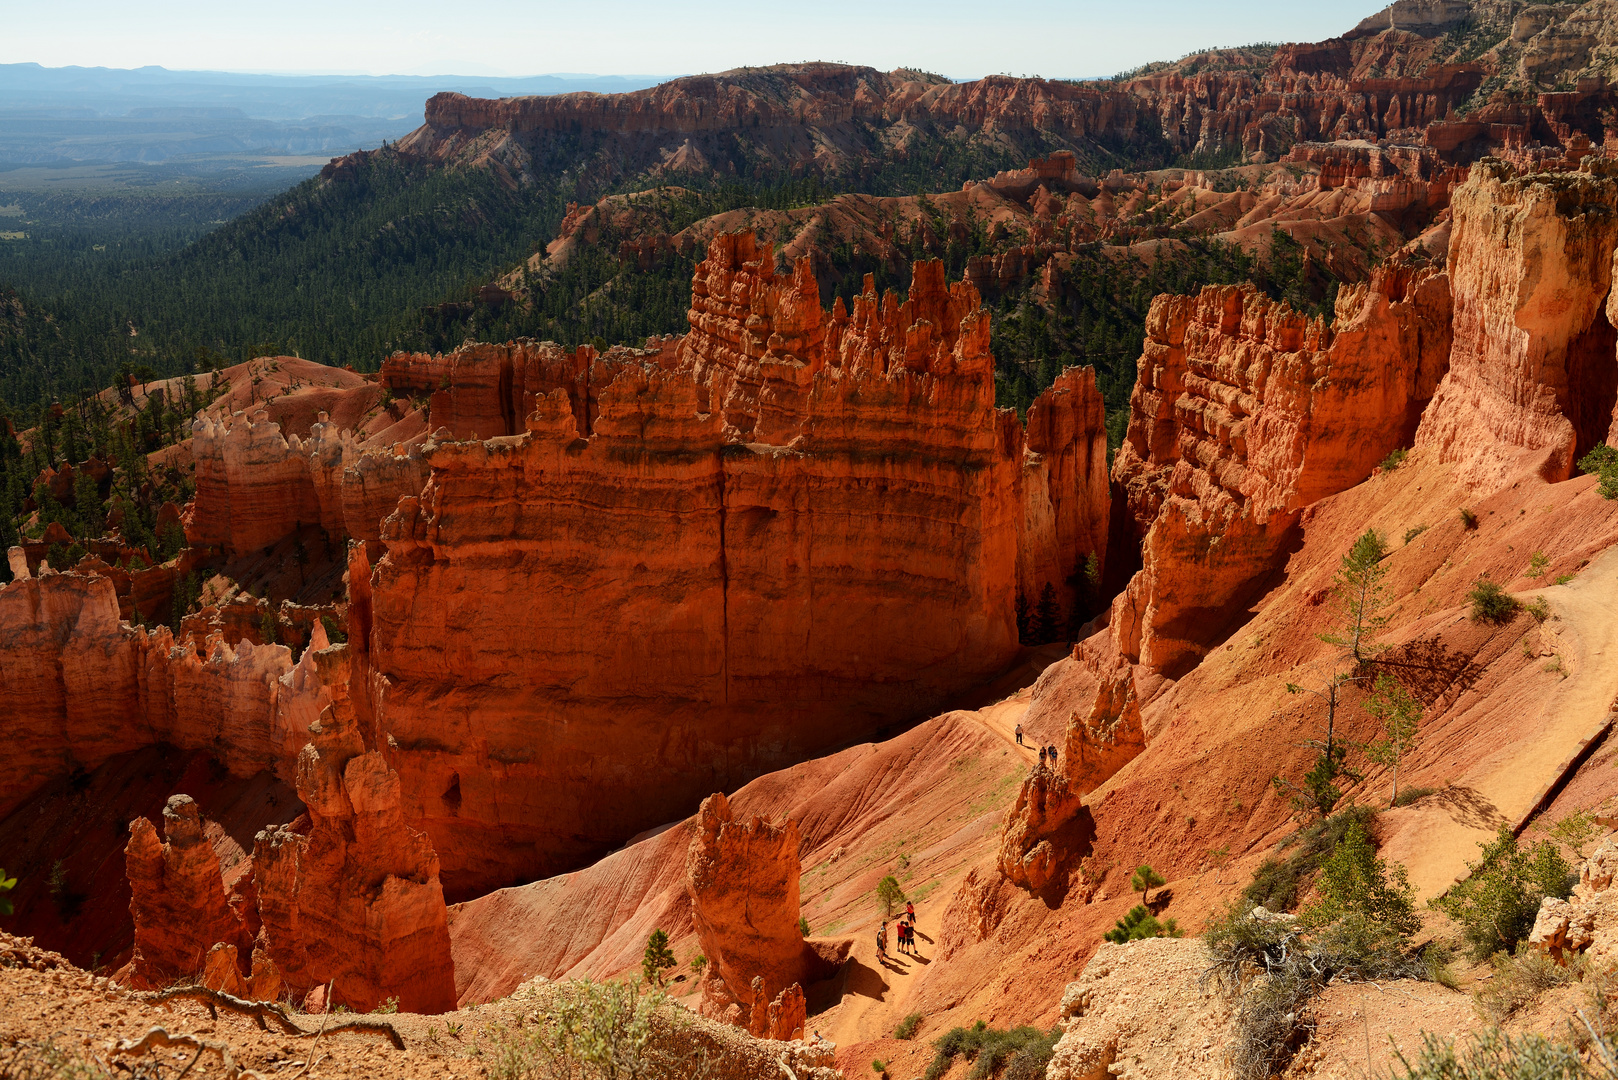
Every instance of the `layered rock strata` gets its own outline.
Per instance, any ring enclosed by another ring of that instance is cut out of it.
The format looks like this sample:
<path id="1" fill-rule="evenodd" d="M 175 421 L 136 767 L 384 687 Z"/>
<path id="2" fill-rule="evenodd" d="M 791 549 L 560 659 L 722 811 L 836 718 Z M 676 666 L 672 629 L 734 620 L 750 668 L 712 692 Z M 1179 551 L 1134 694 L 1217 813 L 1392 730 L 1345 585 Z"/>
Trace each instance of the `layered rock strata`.
<path id="1" fill-rule="evenodd" d="M 303 789 L 313 782 L 304 748 L 342 702 L 343 758 L 326 770 L 347 784 L 347 759 L 382 754 L 391 781 L 366 775 L 341 800 L 316 783 L 311 839 L 282 838 L 265 849 L 260 874 L 278 873 L 277 844 L 378 890 L 409 881 L 410 932 L 435 949 L 433 852 L 442 853 L 444 886 L 461 896 L 570 865 L 690 806 L 697 796 L 926 711 L 1003 670 L 1016 654 L 1015 595 L 1065 583 L 1100 544 L 1106 505 L 1102 411 L 1092 376 L 1071 372 L 1030 410 L 1036 426 L 1026 440 L 1013 412 L 995 409 L 988 320 L 971 285 L 945 283 L 940 263 L 919 264 L 905 299 L 871 288 L 826 312 L 806 263 L 777 275 L 773 250 L 745 234 L 715 240 L 693 283 L 692 334 L 605 353 L 524 342 L 389 359 L 382 381 L 395 402 L 425 398 L 435 434 L 416 447 L 377 450 L 323 419 L 286 438 L 267 413 L 199 418 L 193 442 L 204 478 L 188 524 L 199 543 L 246 552 L 302 522 L 376 541 L 350 546 L 348 647 L 328 648 L 318 621 L 296 668 L 287 649 L 240 640 L 242 618 L 200 617 L 184 640 L 120 623 L 116 592 L 105 575 L 42 573 L 0 589 L 0 644 L 19 747 L 0 770 L 0 804 L 21 797 L 37 780 L 157 742 L 205 750 L 242 776 L 266 768 Z M 293 990 L 316 983 L 312 966 L 269 936 L 277 970 Z M 359 836 L 355 820 L 395 821 L 404 824 L 386 858 Z M 314 922 L 266 919 L 286 942 L 337 939 Z M 358 1001 L 393 976 L 366 969 L 342 974 Z M 356 850 L 327 861 L 320 837 L 341 835 Z M 344 946 L 360 965 L 389 938 Z M 283 882 L 259 895 L 272 909 L 295 887 Z"/>
<path id="2" fill-rule="evenodd" d="M 708 962 L 703 983 L 703 1009 L 707 1014 L 746 1026 L 757 1036 L 784 1039 L 798 1038 L 803 1026 L 803 992 L 809 955 L 799 928 L 799 833 L 793 821 L 775 825 L 756 816 L 745 822 L 736 821 L 726 796 L 716 793 L 703 801 L 686 858 L 686 879 L 697 936 Z"/>
<path id="3" fill-rule="evenodd" d="M 1614 406 L 1618 398 L 1618 364 L 1614 360 L 1618 311 L 1611 294 L 1613 255 L 1618 246 L 1618 179 L 1586 173 L 1517 175 L 1504 164 L 1484 163 L 1455 195 L 1448 269 L 1454 301 L 1454 347 L 1449 368 L 1423 425 L 1416 445 L 1435 448 L 1441 460 L 1454 462 L 1468 480 L 1484 487 L 1496 484 L 1531 460 L 1548 481 L 1567 479 L 1577 459 L 1596 443 L 1613 440 Z"/>
<path id="4" fill-rule="evenodd" d="M 1113 477 L 1142 546 L 1143 568 L 1113 604 L 1112 635 L 1124 658 L 1173 677 L 1190 668 L 1222 633 L 1278 563 L 1306 505 L 1364 480 L 1389 452 L 1411 444 L 1421 414 L 1447 368 L 1450 343 L 1449 281 L 1440 271 L 1394 265 L 1379 269 L 1370 282 L 1341 290 L 1333 323 L 1307 319 L 1249 287 L 1207 287 L 1196 297 L 1157 297 L 1149 315 L 1127 436 L 1114 462 Z"/>
<path id="5" fill-rule="evenodd" d="M 969 285 L 945 286 L 940 264 L 918 264 L 908 298 L 866 292 L 825 312 L 806 261 L 777 276 L 773 250 L 746 234 L 717 238 L 694 276 L 690 335 L 600 357 L 539 346 L 474 347 L 443 358 L 393 357 L 384 376 L 394 386 L 433 386 L 435 438 L 422 448 L 431 478 L 382 527 L 386 554 L 375 566 L 367 676 L 414 819 L 425 823 L 443 857 L 446 884 L 454 896 L 557 870 L 638 830 L 676 816 L 699 795 L 862 734 L 891 717 L 922 714 L 1006 666 L 1018 647 L 1014 618 L 1019 573 L 1062 584 L 1089 551 L 1096 551 L 1102 410 L 1092 381 L 1072 375 L 1035 412 L 1043 420 L 1029 457 L 1013 413 L 995 409 L 987 317 Z M 521 623 L 521 635 L 487 632 Z"/>
<path id="6" fill-rule="evenodd" d="M 285 436 L 264 407 L 249 413 L 199 416 L 191 428 L 197 492 L 186 521 L 187 537 L 191 544 L 238 554 L 266 548 L 304 526 L 319 525 L 337 542 L 346 537 L 376 541 L 381 519 L 391 512 L 401 496 L 420 493 L 426 470 L 415 450 L 416 441 L 379 447 L 368 446 L 351 429 L 341 429 L 322 412 L 307 437 Z"/>

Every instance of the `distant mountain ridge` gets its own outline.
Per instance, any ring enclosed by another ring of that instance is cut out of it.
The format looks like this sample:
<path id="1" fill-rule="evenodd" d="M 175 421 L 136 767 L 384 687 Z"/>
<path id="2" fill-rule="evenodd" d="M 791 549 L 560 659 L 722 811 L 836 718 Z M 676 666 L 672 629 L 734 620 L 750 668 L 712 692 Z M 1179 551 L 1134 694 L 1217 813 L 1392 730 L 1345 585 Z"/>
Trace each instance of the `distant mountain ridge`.
<path id="1" fill-rule="evenodd" d="M 0 164 L 56 165 L 86 162 L 156 162 L 203 155 L 248 154 L 327 156 L 375 146 L 408 133 L 423 120 L 423 100 L 438 92 L 458 92 L 483 96 L 556 94 L 581 91 L 624 92 L 656 84 L 660 76 L 539 76 L 516 78 L 469 76 L 292 76 L 161 69 L 51 68 L 32 63 L 0 64 Z"/>

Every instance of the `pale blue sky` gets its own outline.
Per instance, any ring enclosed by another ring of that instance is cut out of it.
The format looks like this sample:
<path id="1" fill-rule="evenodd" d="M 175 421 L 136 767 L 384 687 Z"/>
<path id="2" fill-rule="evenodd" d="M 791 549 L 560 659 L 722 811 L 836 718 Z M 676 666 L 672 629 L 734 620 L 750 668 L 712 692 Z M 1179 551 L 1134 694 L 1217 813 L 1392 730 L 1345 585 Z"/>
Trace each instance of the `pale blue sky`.
<path id="1" fill-rule="evenodd" d="M 905 64 L 964 79 L 998 71 L 1052 77 L 1106 75 L 1155 59 L 1172 59 L 1199 48 L 1263 40 L 1312 41 L 1342 33 L 1383 5 L 1378 2 L 1252 0 L 1238 4 L 1190 0 L 1024 0 L 1001 4 L 976 1 L 786 3 L 775 0 L 705 0 L 698 4 L 654 0 L 429 2 L 425 0 L 278 0 L 248 4 L 221 0 L 52 0 L 44 4 L 8 0 L 0 11 L 0 62 L 239 71 L 520 75 L 559 72 L 621 74 L 705 72 L 743 65 L 814 59 L 869 64 L 886 70 Z"/>

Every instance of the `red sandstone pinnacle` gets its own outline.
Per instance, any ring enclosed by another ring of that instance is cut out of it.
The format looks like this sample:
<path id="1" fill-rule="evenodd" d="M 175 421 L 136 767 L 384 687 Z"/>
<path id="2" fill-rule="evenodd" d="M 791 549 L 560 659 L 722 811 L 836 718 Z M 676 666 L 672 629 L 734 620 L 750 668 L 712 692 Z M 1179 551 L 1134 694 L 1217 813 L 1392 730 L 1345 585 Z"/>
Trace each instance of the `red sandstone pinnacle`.
<path id="1" fill-rule="evenodd" d="M 130 839 L 125 851 L 126 869 L 132 895 L 130 907 L 135 927 L 135 947 L 129 970 L 134 986 L 162 987 L 180 979 L 203 977 L 205 967 L 215 981 L 228 980 L 209 954 L 218 943 L 230 948 L 232 961 L 251 952 L 251 939 L 226 900 L 219 860 L 205 836 L 197 805 L 188 795 L 174 795 L 164 809 L 164 842 L 159 841 L 153 824 L 143 817 L 130 823 Z"/>
<path id="2" fill-rule="evenodd" d="M 285 828 L 260 832 L 254 852 L 264 951 L 288 989 L 299 995 L 331 983 L 331 1001 L 365 1012 L 394 996 L 405 1011 L 440 1012 L 455 1008 L 454 978 L 437 857 L 426 835 L 408 827 L 402 817 L 399 777 L 376 752 L 366 752 L 346 697 L 336 699 L 309 728 L 315 738 L 298 756 L 297 787 L 313 825 L 306 836 Z"/>
<path id="3" fill-rule="evenodd" d="M 1069 826 L 1075 823 L 1084 807 L 1081 798 L 1071 789 L 1065 776 L 1041 764 L 1025 780 L 1016 802 L 1008 812 L 1002 828 L 1002 841 L 998 863 L 1001 873 L 1013 883 L 1035 892 L 1042 890 L 1055 879 L 1064 858 L 1072 854 L 1069 842 L 1075 839 Z"/>
<path id="4" fill-rule="evenodd" d="M 801 1030 L 802 1019 L 791 1003 L 801 1010 L 806 951 L 799 925 L 799 837 L 795 822 L 776 825 L 756 817 L 745 823 L 735 821 L 727 798 L 718 792 L 703 801 L 687 855 L 687 881 L 698 938 L 708 962 L 702 1011 L 734 1022 L 777 1031 L 781 1023 L 794 1020 Z M 798 992 L 782 1001 L 779 996 L 790 987 Z"/>

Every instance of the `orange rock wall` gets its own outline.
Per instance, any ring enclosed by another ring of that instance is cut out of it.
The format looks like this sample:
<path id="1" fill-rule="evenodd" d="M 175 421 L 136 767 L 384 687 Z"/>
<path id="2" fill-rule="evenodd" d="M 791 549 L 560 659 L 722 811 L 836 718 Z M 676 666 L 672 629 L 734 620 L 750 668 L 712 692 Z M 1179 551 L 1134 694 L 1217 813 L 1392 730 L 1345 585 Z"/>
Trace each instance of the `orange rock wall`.
<path id="1" fill-rule="evenodd" d="M 1023 468 L 1023 533 L 1019 548 L 1018 587 L 1030 605 L 1036 604 L 1045 583 L 1054 583 L 1062 609 L 1069 612 L 1077 600 L 1071 581 L 1084 570 L 1087 557 L 1093 553 L 1104 568 L 1108 536 L 1110 503 L 1104 408 L 1092 368 L 1069 368 L 1030 405 L 1027 416 Z"/>
<path id="2" fill-rule="evenodd" d="M 420 493 L 426 470 L 412 446 L 367 448 L 350 429 L 340 429 L 322 413 L 306 439 L 294 434 L 287 438 L 263 407 L 250 414 L 202 415 L 193 424 L 192 452 L 195 459 L 197 491 L 185 524 L 189 542 L 239 555 L 272 545 L 303 525 L 319 525 L 332 536 L 376 541 L 381 519 L 391 512 L 401 496 Z"/>
<path id="3" fill-rule="evenodd" d="M 1027 463 L 1015 415 L 994 408 L 987 319 L 969 285 L 945 286 L 939 264 L 920 264 L 908 299 L 867 293 L 826 313 L 806 261 L 787 276 L 775 275 L 773 250 L 745 235 L 717 239 L 694 276 L 691 335 L 648 352 L 617 350 L 605 357 L 561 353 L 551 346 L 472 347 L 439 359 L 393 357 L 383 378 L 395 387 L 436 385 L 433 426 L 446 436 L 423 447 L 432 475 L 420 499 L 406 499 L 382 529 L 387 552 L 374 571 L 369 661 L 378 724 L 391 735 L 411 814 L 433 834 L 452 896 L 562 869 L 757 773 L 866 733 L 896 717 L 920 715 L 1003 668 L 1015 653 L 1016 576 L 1058 570 L 1086 554 L 1052 550 L 1099 529 L 1100 403 L 1092 382 L 1074 375 L 1039 408 L 1041 454 Z M 514 412 L 501 387 L 527 387 L 524 433 L 450 442 Z M 1030 531 L 1022 493 L 1034 474 L 1043 504 Z M 464 394 L 455 378 L 476 373 Z M 1025 536 L 1040 555 L 1021 555 Z"/>
<path id="4" fill-rule="evenodd" d="M 1445 371 L 1450 347 L 1450 299 L 1447 279 L 1440 272 L 1392 266 L 1378 271 L 1369 283 L 1343 288 L 1332 325 L 1305 319 L 1250 287 L 1207 287 L 1196 297 L 1157 297 L 1151 309 L 1125 443 L 1115 458 L 1113 475 L 1142 546 L 1143 569 L 1114 604 L 1111 627 L 1123 656 L 1172 677 L 1196 662 L 1276 567 L 1305 505 L 1364 480 L 1389 452 L 1411 443 L 1422 410 Z"/>
<path id="5" fill-rule="evenodd" d="M 1454 297 L 1454 347 L 1451 366 L 1422 425 L 1417 445 L 1435 447 L 1441 460 L 1456 463 L 1467 480 L 1483 486 L 1497 485 L 1531 459 L 1548 481 L 1568 478 L 1578 457 L 1611 433 L 1618 387 L 1613 320 L 1618 314 L 1610 294 L 1614 253 L 1618 245 L 1618 180 L 1586 173 L 1515 176 L 1507 166 L 1484 163 L 1456 193 L 1448 270 Z"/>

